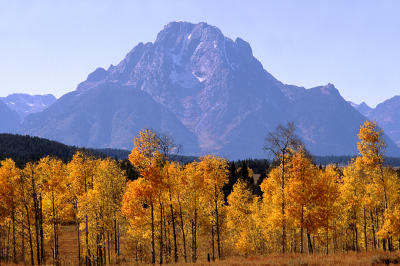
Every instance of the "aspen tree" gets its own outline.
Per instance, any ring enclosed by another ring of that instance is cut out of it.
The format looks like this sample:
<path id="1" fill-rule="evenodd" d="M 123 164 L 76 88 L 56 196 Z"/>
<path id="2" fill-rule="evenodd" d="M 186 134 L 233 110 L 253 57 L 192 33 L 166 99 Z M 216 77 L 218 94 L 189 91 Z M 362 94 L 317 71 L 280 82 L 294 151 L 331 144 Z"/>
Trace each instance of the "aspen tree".
<path id="1" fill-rule="evenodd" d="M 16 220 L 17 210 L 19 203 L 19 196 L 18 189 L 16 189 L 20 176 L 20 172 L 17 168 L 13 160 L 9 159 L 0 162 L 0 211 L 1 215 L 0 219 L 4 219 L 10 216 L 12 225 L 12 259 L 15 264 L 17 259 L 16 250 Z"/>
<path id="2" fill-rule="evenodd" d="M 155 132 L 148 129 L 140 131 L 138 136 L 134 138 L 134 147 L 129 157 L 130 162 L 136 167 L 147 185 L 147 190 L 152 192 L 148 193 L 149 197 L 147 203 L 150 207 L 151 211 L 151 222 L 152 238 L 151 242 L 152 250 L 152 263 L 155 263 L 155 233 L 154 231 L 155 227 L 154 212 L 155 204 L 159 203 L 160 209 L 160 220 L 163 206 L 163 202 L 161 200 L 161 194 L 164 185 L 163 182 L 162 168 L 163 157 L 160 151 L 160 143 Z M 162 225 L 160 222 L 160 263 L 162 263 L 163 240 L 162 229 Z"/>
<path id="3" fill-rule="evenodd" d="M 89 190 L 93 188 L 93 182 L 95 174 L 97 161 L 91 156 L 86 153 L 82 152 L 77 152 L 67 166 L 69 175 L 68 179 L 68 183 L 75 212 L 75 220 L 77 229 L 78 245 L 78 258 L 79 264 L 81 261 L 81 242 L 80 233 L 81 227 L 83 227 L 85 232 L 84 251 L 85 261 L 86 265 L 91 263 L 90 258 L 93 256 L 90 254 L 89 243 L 89 223 L 87 214 L 82 217 L 80 208 L 79 210 L 80 201 L 86 198 Z M 82 226 L 82 222 L 81 224 L 82 219 L 84 222 Z"/>
<path id="4" fill-rule="evenodd" d="M 181 217 L 182 230 L 183 234 L 185 231 L 183 219 L 183 212 L 182 205 L 186 207 L 187 211 L 186 213 L 187 217 L 190 222 L 191 242 L 191 252 L 192 262 L 196 262 L 197 258 L 197 250 L 198 222 L 199 218 L 204 210 L 200 197 L 203 192 L 205 188 L 204 175 L 202 175 L 198 169 L 198 162 L 192 162 L 185 166 L 182 180 L 184 185 L 186 185 L 186 189 L 181 194 L 179 201 Z"/>
<path id="5" fill-rule="evenodd" d="M 122 199 L 126 185 L 126 173 L 120 169 L 116 161 L 110 159 L 106 159 L 101 161 L 97 168 L 96 178 L 94 184 L 94 190 L 98 191 L 99 199 L 103 200 L 99 203 L 103 206 L 101 212 L 102 222 L 103 236 L 100 236 L 104 239 L 107 235 L 114 235 L 119 240 L 119 233 L 117 229 L 121 226 L 122 222 L 121 211 Z M 115 246 L 118 246 L 115 255 L 118 255 L 119 251 L 119 247 L 118 243 L 114 243 Z M 107 237 L 108 246 L 110 246 L 110 242 Z M 103 244 L 105 248 L 105 239 Z M 105 251 L 103 256 L 106 256 Z"/>
<path id="6" fill-rule="evenodd" d="M 224 185 L 227 181 L 228 173 L 228 165 L 227 161 L 221 158 L 215 156 L 207 155 L 209 156 L 202 157 L 198 165 L 198 169 L 204 177 L 204 181 L 207 187 L 206 192 L 210 198 L 211 203 L 214 207 L 215 225 L 216 229 L 217 245 L 217 251 L 218 259 L 220 259 L 222 254 L 221 247 L 221 237 L 220 233 L 221 227 L 221 220 L 220 215 L 224 200 L 223 199 L 223 194 L 222 189 Z"/>
<path id="7" fill-rule="evenodd" d="M 315 196 L 317 191 L 315 186 L 318 176 L 317 168 L 313 164 L 310 158 L 308 158 L 303 148 L 302 148 L 293 155 L 288 166 L 288 173 L 290 177 L 287 183 L 287 217 L 293 222 L 296 227 L 300 228 L 300 252 L 303 253 L 304 249 L 303 245 L 304 239 L 303 232 L 306 228 L 307 239 L 310 240 L 310 233 L 314 230 L 315 208 L 318 200 Z M 309 253 L 312 249 L 310 241 L 308 241 Z"/>
<path id="8" fill-rule="evenodd" d="M 291 153 L 296 150 L 301 144 L 301 143 L 295 134 L 295 127 L 293 122 L 289 122 L 286 127 L 281 125 L 278 126 L 275 132 L 269 132 L 266 138 L 266 143 L 264 147 L 265 150 L 270 152 L 274 155 L 276 160 L 280 162 L 280 168 L 281 178 L 280 182 L 281 188 L 281 214 L 284 218 L 286 211 L 286 198 L 285 194 L 286 182 L 286 165 Z M 285 219 L 282 219 L 281 238 L 281 252 L 284 253 L 286 252 L 286 223 Z"/>
<path id="9" fill-rule="evenodd" d="M 227 227 L 231 235 L 231 240 L 239 253 L 245 256 L 256 253 L 260 242 L 261 241 L 257 223 L 254 215 L 257 210 L 253 207 L 258 204 L 258 197 L 254 196 L 248 188 L 246 183 L 240 180 L 234 185 L 232 193 L 228 196 L 227 219 Z"/>
<path id="10" fill-rule="evenodd" d="M 340 193 L 339 188 L 340 176 L 336 168 L 332 165 L 328 165 L 325 169 L 319 170 L 316 182 L 314 187 L 316 196 L 314 197 L 316 205 L 316 230 L 322 229 L 324 235 L 325 249 L 325 253 L 328 254 L 329 252 L 329 241 L 330 231 L 333 231 L 335 228 L 335 222 L 340 212 Z M 336 241 L 334 244 L 334 251 L 336 247 Z M 331 232 L 334 238 L 334 232 Z"/>
<path id="11" fill-rule="evenodd" d="M 43 211 L 45 215 L 44 223 L 50 227 L 51 227 L 53 244 L 53 265 L 59 264 L 59 242 L 60 224 L 64 219 L 63 214 L 67 206 L 67 189 L 66 178 L 67 174 L 66 167 L 62 161 L 46 157 L 41 159 L 37 167 L 38 174 L 43 181 Z"/>
<path id="12" fill-rule="evenodd" d="M 23 168 L 23 173 L 26 177 L 26 182 L 29 193 L 30 200 L 33 206 L 32 209 L 34 216 L 35 238 L 36 250 L 36 254 L 37 264 L 45 264 L 44 257 L 44 237 L 43 232 L 42 195 L 42 188 L 43 182 L 37 172 L 37 163 L 27 163 L 24 169 Z"/>

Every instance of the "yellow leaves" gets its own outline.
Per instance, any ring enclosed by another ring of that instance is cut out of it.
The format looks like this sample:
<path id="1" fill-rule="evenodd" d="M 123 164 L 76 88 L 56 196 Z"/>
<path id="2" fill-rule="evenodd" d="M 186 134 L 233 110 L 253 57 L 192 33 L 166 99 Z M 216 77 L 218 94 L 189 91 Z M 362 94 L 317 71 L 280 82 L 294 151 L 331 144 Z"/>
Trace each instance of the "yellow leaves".
<path id="1" fill-rule="evenodd" d="M 60 196 L 66 192 L 66 183 L 67 170 L 65 164 L 60 160 L 48 157 L 45 157 L 40 160 L 37 166 L 37 174 L 42 181 L 43 185 L 43 191 L 50 193 L 52 192 L 60 194 L 56 196 Z"/>
<path id="2" fill-rule="evenodd" d="M 122 214 L 128 218 L 132 224 L 136 224 L 136 222 L 140 222 L 142 218 L 148 217 L 150 204 L 153 204 L 152 199 L 152 194 L 151 196 L 152 191 L 151 187 L 148 183 L 144 178 L 140 178 L 130 182 L 128 182 L 125 193 L 124 192 L 122 203 Z"/>
<path id="3" fill-rule="evenodd" d="M 16 166 L 13 160 L 9 159 L 0 162 L 0 200 L 1 204 L 5 209 L 9 208 L 14 208 L 16 199 L 17 190 L 16 188 L 19 181 L 20 171 Z"/>
<path id="4" fill-rule="evenodd" d="M 382 238 L 388 238 L 392 236 L 399 236 L 400 234 L 400 206 L 395 206 L 394 209 L 389 212 L 385 212 L 385 221 L 382 227 L 378 232 L 378 236 Z"/>
<path id="5" fill-rule="evenodd" d="M 199 162 L 197 166 L 198 171 L 203 175 L 204 182 L 212 188 L 216 187 L 218 191 L 220 190 L 227 181 L 227 177 L 229 173 L 228 164 L 226 160 L 216 156 L 210 155 L 206 155 L 208 156 L 201 157 Z"/>
<path id="6" fill-rule="evenodd" d="M 94 179 L 96 166 L 98 161 L 91 156 L 85 153 L 81 152 L 77 152 L 67 166 L 69 175 L 69 185 L 72 193 L 75 197 L 87 192 L 93 185 L 93 181 Z"/>
<path id="7" fill-rule="evenodd" d="M 134 166 L 140 171 L 144 171 L 151 165 L 160 163 L 161 158 L 160 147 L 160 143 L 156 135 L 156 133 L 149 129 L 146 129 L 139 132 L 139 135 L 134 138 L 134 147 L 130 155 L 129 154 L 129 159 Z"/>
<path id="8" fill-rule="evenodd" d="M 383 132 L 382 130 L 378 129 L 376 122 L 372 122 L 367 120 L 360 128 L 360 132 L 359 132 L 358 136 L 360 140 L 357 144 L 358 149 L 360 153 L 365 164 L 372 167 L 378 164 L 383 164 L 383 156 L 385 144 L 382 138 Z"/>
<path id="9" fill-rule="evenodd" d="M 228 203 L 228 228 L 237 229 L 243 226 L 243 222 L 246 227 L 246 220 L 251 213 L 250 207 L 253 202 L 253 196 L 250 191 L 246 188 L 246 184 L 243 181 L 239 180 L 234 186 L 232 191 L 230 195 L 229 195 L 227 199 Z"/>
<path id="10" fill-rule="evenodd" d="M 121 170 L 116 161 L 109 159 L 100 160 L 78 151 L 68 165 L 68 174 L 69 172 L 68 185 L 70 188 L 72 202 L 76 213 L 77 220 L 80 221 L 80 229 L 85 231 L 85 239 L 82 243 L 84 246 L 83 252 L 85 255 L 94 254 L 98 248 L 103 247 L 106 241 L 104 237 L 106 233 L 115 233 L 115 225 L 121 221 L 121 203 L 126 183 L 126 178 L 125 173 Z"/>
<path id="11" fill-rule="evenodd" d="M 262 225 L 264 230 L 264 234 L 268 235 L 274 231 L 277 231 L 285 222 L 285 216 L 282 212 L 282 204 L 283 198 L 281 182 L 281 177 L 282 175 L 280 167 L 275 167 L 277 168 L 272 169 L 268 177 L 264 179 L 261 185 L 261 189 L 263 193 L 262 207 L 263 217 L 263 221 Z"/>
<path id="12" fill-rule="evenodd" d="M 227 219 L 227 227 L 232 235 L 231 241 L 234 245 L 237 251 L 241 254 L 247 255 L 256 251 L 260 241 L 264 241 L 261 237 L 259 223 L 260 225 L 260 219 L 258 207 L 258 198 L 253 196 L 251 192 L 246 188 L 246 184 L 240 180 L 234 185 L 232 193 L 228 196 Z"/>

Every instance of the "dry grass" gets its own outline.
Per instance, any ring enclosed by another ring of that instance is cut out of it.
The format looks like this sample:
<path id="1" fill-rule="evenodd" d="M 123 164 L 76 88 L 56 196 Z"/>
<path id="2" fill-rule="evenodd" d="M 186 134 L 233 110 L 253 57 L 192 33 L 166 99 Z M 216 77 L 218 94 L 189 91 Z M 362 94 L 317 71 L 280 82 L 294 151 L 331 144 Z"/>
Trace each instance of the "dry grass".
<path id="1" fill-rule="evenodd" d="M 390 265 L 400 263 L 400 252 L 367 252 L 353 253 L 355 252 L 331 254 L 327 255 L 323 254 L 315 254 L 311 255 L 305 254 L 272 254 L 264 256 L 254 256 L 246 258 L 242 257 L 232 257 L 224 260 L 208 263 L 206 258 L 200 258 L 198 262 L 194 264 L 190 263 L 179 263 L 174 265 L 230 265 L 234 266 L 243 265 L 272 265 L 302 266 L 321 265 L 325 266 L 336 265 L 346 266 L 349 265 Z M 77 242 L 75 226 L 62 226 L 62 234 L 60 237 L 60 254 L 62 265 L 77 265 Z M 46 246 L 46 261 L 48 265 L 52 265 L 51 253 L 52 251 L 50 242 Z M 118 265 L 138 265 L 133 258 L 128 258 Z M 3 265 L 15 265 L 13 264 L 0 264 Z"/>
<path id="2" fill-rule="evenodd" d="M 276 265 L 299 266 L 306 266 L 321 265 L 326 266 L 335 265 L 348 266 L 357 265 L 361 266 L 368 265 L 391 265 L 400 263 L 400 253 L 398 252 L 387 253 L 383 252 L 364 252 L 356 253 L 350 252 L 352 253 L 341 253 L 325 255 L 326 254 L 317 254 L 311 255 L 303 254 L 288 254 L 284 255 L 280 254 L 273 254 L 265 256 L 257 256 L 245 258 L 241 257 L 230 258 L 223 260 L 209 263 L 206 261 L 200 261 L 194 264 L 190 263 L 179 263 L 173 265 L 213 265 L 217 266 L 228 265 L 234 266 L 245 265 L 260 265 L 271 266 Z M 123 265 L 139 265 L 132 261 L 121 264 Z"/>

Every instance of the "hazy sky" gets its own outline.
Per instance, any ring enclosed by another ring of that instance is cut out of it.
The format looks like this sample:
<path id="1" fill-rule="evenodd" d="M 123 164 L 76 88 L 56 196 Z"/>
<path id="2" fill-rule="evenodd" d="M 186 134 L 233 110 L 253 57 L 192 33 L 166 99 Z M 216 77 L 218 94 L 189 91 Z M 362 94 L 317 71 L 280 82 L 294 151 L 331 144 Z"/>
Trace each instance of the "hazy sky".
<path id="1" fill-rule="evenodd" d="M 365 101 L 372 106 L 395 95 L 400 95 L 400 1 L 373 0 L 288 1 L 249 0 L 245 1 L 225 0 L 144 0 L 140 1 L 70 0 L 27 1 L 23 0 L 0 0 L 0 97 L 15 92 L 22 92 L 34 94 L 53 93 L 58 97 L 67 92 L 71 91 L 97 67 L 107 68 L 111 64 L 116 64 L 139 42 L 154 41 L 158 32 L 170 21 L 181 20 L 193 22 L 205 21 L 220 28 L 225 35 L 231 38 L 241 37 L 252 45 L 254 55 L 262 62 L 265 69 L 284 83 L 299 85 L 308 88 L 333 82 L 345 98 L 357 102 Z"/>

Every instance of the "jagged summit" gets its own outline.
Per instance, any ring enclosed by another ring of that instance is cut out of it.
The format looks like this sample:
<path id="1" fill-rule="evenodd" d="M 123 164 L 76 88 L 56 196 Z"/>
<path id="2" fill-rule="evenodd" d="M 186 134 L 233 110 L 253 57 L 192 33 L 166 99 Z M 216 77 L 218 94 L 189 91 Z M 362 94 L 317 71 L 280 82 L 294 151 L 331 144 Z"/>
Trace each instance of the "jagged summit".
<path id="1" fill-rule="evenodd" d="M 89 75 L 87 80 L 78 85 L 78 90 L 86 90 L 96 86 L 100 83 L 107 82 L 119 83 L 123 85 L 135 85 L 141 82 L 144 77 L 151 73 L 143 73 L 143 70 L 155 72 L 163 77 L 167 77 L 172 84 L 177 84 L 184 88 L 191 88 L 195 87 L 201 83 L 208 81 L 223 71 L 228 72 L 233 70 L 240 71 L 239 67 L 248 67 L 247 64 L 256 64 L 260 72 L 264 71 L 261 64 L 253 57 L 252 50 L 250 44 L 239 38 L 234 41 L 224 36 L 218 28 L 207 24 L 203 22 L 196 24 L 185 22 L 171 22 L 165 26 L 163 30 L 158 34 L 154 43 L 140 43 L 132 49 L 120 63 L 116 66 L 111 66 L 107 71 L 101 68 L 99 68 Z M 273 76 L 267 75 L 270 79 L 274 80 Z"/>
<path id="2" fill-rule="evenodd" d="M 9 94 L 7 97 L 0 97 L 0 101 L 4 102 L 10 109 L 18 113 L 21 120 L 22 120 L 27 116 L 33 113 L 40 112 L 52 105 L 56 100 L 55 96 L 50 94 L 42 95 L 32 95 L 20 93 Z"/>

